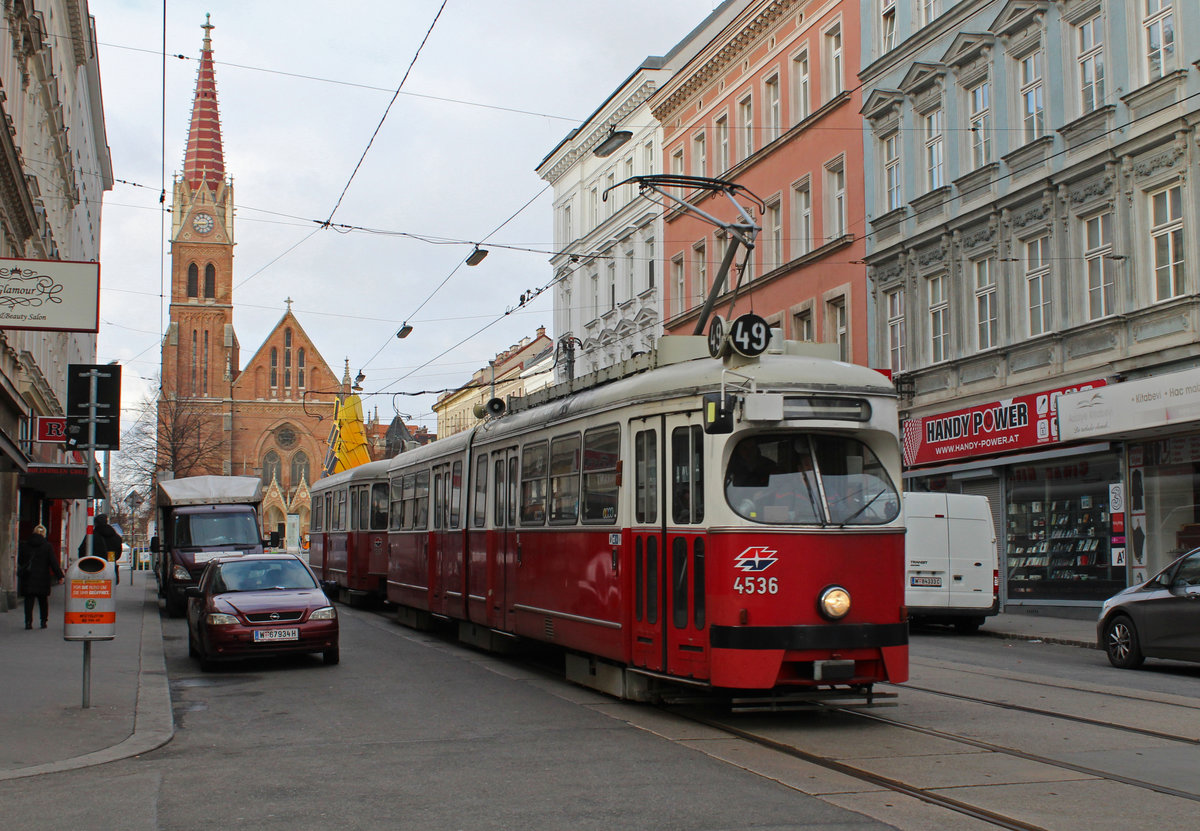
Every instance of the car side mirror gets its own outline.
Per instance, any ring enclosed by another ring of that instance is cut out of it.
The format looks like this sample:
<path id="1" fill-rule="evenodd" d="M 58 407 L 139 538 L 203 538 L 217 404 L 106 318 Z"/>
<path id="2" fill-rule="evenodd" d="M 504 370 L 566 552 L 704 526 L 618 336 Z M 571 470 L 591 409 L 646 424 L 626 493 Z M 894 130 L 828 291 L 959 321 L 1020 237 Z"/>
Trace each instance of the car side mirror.
<path id="1" fill-rule="evenodd" d="M 184 591 L 185 596 L 190 597 L 199 598 L 203 597 L 203 593 L 199 586 L 187 586 Z"/>
<path id="2" fill-rule="evenodd" d="M 160 553 L 160 546 L 159 537 L 156 535 L 151 538 L 149 547 L 151 552 L 156 553 Z"/>

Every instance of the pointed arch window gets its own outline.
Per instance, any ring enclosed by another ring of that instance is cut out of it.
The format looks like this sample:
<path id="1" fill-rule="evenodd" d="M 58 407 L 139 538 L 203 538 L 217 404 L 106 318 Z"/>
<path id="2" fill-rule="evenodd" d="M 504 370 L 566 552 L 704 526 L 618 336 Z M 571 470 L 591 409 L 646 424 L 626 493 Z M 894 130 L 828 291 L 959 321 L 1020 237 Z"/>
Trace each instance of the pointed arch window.
<path id="1" fill-rule="evenodd" d="M 269 486 L 273 478 L 277 480 L 281 479 L 281 460 L 279 454 L 272 449 L 264 455 L 262 463 L 262 480 L 264 485 Z M 281 487 L 284 483 L 280 482 Z"/>
<path id="2" fill-rule="evenodd" d="M 203 335 L 203 348 L 202 379 L 203 395 L 207 397 L 209 393 L 209 332 L 206 330 Z"/>
<path id="3" fill-rule="evenodd" d="M 301 481 L 309 482 L 310 472 L 310 467 L 307 455 L 302 450 L 292 456 L 290 468 L 290 487 L 298 487 Z"/>
<path id="4" fill-rule="evenodd" d="M 298 350 L 297 374 L 298 386 L 302 391 L 306 386 L 305 381 L 306 359 L 305 349 L 301 346 Z"/>
<path id="5" fill-rule="evenodd" d="M 275 388 L 278 386 L 278 348 L 272 347 L 270 351 L 270 387 Z"/>
<path id="6" fill-rule="evenodd" d="M 211 263 L 206 265 L 204 283 L 204 298 L 215 299 L 215 287 L 216 271 L 214 266 Z"/>
<path id="7" fill-rule="evenodd" d="M 190 391 L 192 395 L 196 395 L 197 385 L 197 373 L 198 351 L 197 330 L 193 330 L 191 337 L 191 382 Z"/>
<path id="8" fill-rule="evenodd" d="M 188 298 L 193 298 L 198 297 L 198 267 L 194 262 L 188 265 L 186 290 Z"/>

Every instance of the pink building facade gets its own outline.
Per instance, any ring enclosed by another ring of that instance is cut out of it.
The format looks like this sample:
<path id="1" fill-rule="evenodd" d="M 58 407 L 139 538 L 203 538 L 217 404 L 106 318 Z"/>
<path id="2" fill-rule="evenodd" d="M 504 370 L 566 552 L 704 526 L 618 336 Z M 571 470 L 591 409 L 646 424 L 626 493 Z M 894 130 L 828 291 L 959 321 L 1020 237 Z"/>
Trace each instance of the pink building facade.
<path id="1" fill-rule="evenodd" d="M 663 172 L 713 177 L 737 182 L 762 199 L 766 210 L 754 209 L 754 220 L 762 228 L 744 271 L 733 316 L 753 310 L 791 339 L 836 343 L 843 360 L 868 365 L 868 295 L 864 263 L 864 197 L 861 104 L 855 70 L 859 63 L 860 26 L 857 2 L 819 3 L 800 0 L 755 0 L 725 26 L 712 32 L 709 43 L 653 95 L 650 107 L 663 129 Z M 690 334 L 720 266 L 727 240 L 713 224 L 686 210 L 666 210 L 662 263 L 665 330 L 672 334 Z M 723 194 L 698 192 L 687 197 L 691 203 L 725 222 L 738 220 L 735 209 Z M 730 285 L 738 276 L 732 271 L 714 312 L 729 316 Z"/>

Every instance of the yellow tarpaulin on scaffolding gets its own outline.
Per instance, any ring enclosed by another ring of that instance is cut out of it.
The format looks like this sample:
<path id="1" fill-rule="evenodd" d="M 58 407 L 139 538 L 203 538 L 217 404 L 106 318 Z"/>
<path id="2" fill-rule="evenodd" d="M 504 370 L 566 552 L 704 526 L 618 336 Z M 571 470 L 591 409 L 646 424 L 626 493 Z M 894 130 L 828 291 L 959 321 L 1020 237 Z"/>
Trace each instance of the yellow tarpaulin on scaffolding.
<path id="1" fill-rule="evenodd" d="M 358 396 L 352 394 L 336 405 L 334 424 L 331 430 L 325 468 L 327 474 L 337 473 L 353 468 L 371 461 L 366 440 L 361 402 Z"/>

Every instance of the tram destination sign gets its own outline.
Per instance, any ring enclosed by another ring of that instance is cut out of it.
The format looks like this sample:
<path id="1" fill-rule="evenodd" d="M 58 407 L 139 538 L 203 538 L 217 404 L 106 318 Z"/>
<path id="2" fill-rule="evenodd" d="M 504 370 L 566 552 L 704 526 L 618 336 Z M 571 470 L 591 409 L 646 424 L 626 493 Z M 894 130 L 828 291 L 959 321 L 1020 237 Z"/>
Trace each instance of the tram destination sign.
<path id="1" fill-rule="evenodd" d="M 1057 405 L 1061 395 L 1103 387 L 1107 381 L 1100 379 L 1084 383 L 991 402 L 973 407 L 906 420 L 903 424 L 904 462 L 906 468 L 990 455 L 1060 442 L 1057 420 Z"/>
<path id="2" fill-rule="evenodd" d="M 98 333 L 99 287 L 99 263 L 50 260 L 10 259 L 0 259 L 0 328 Z"/>

